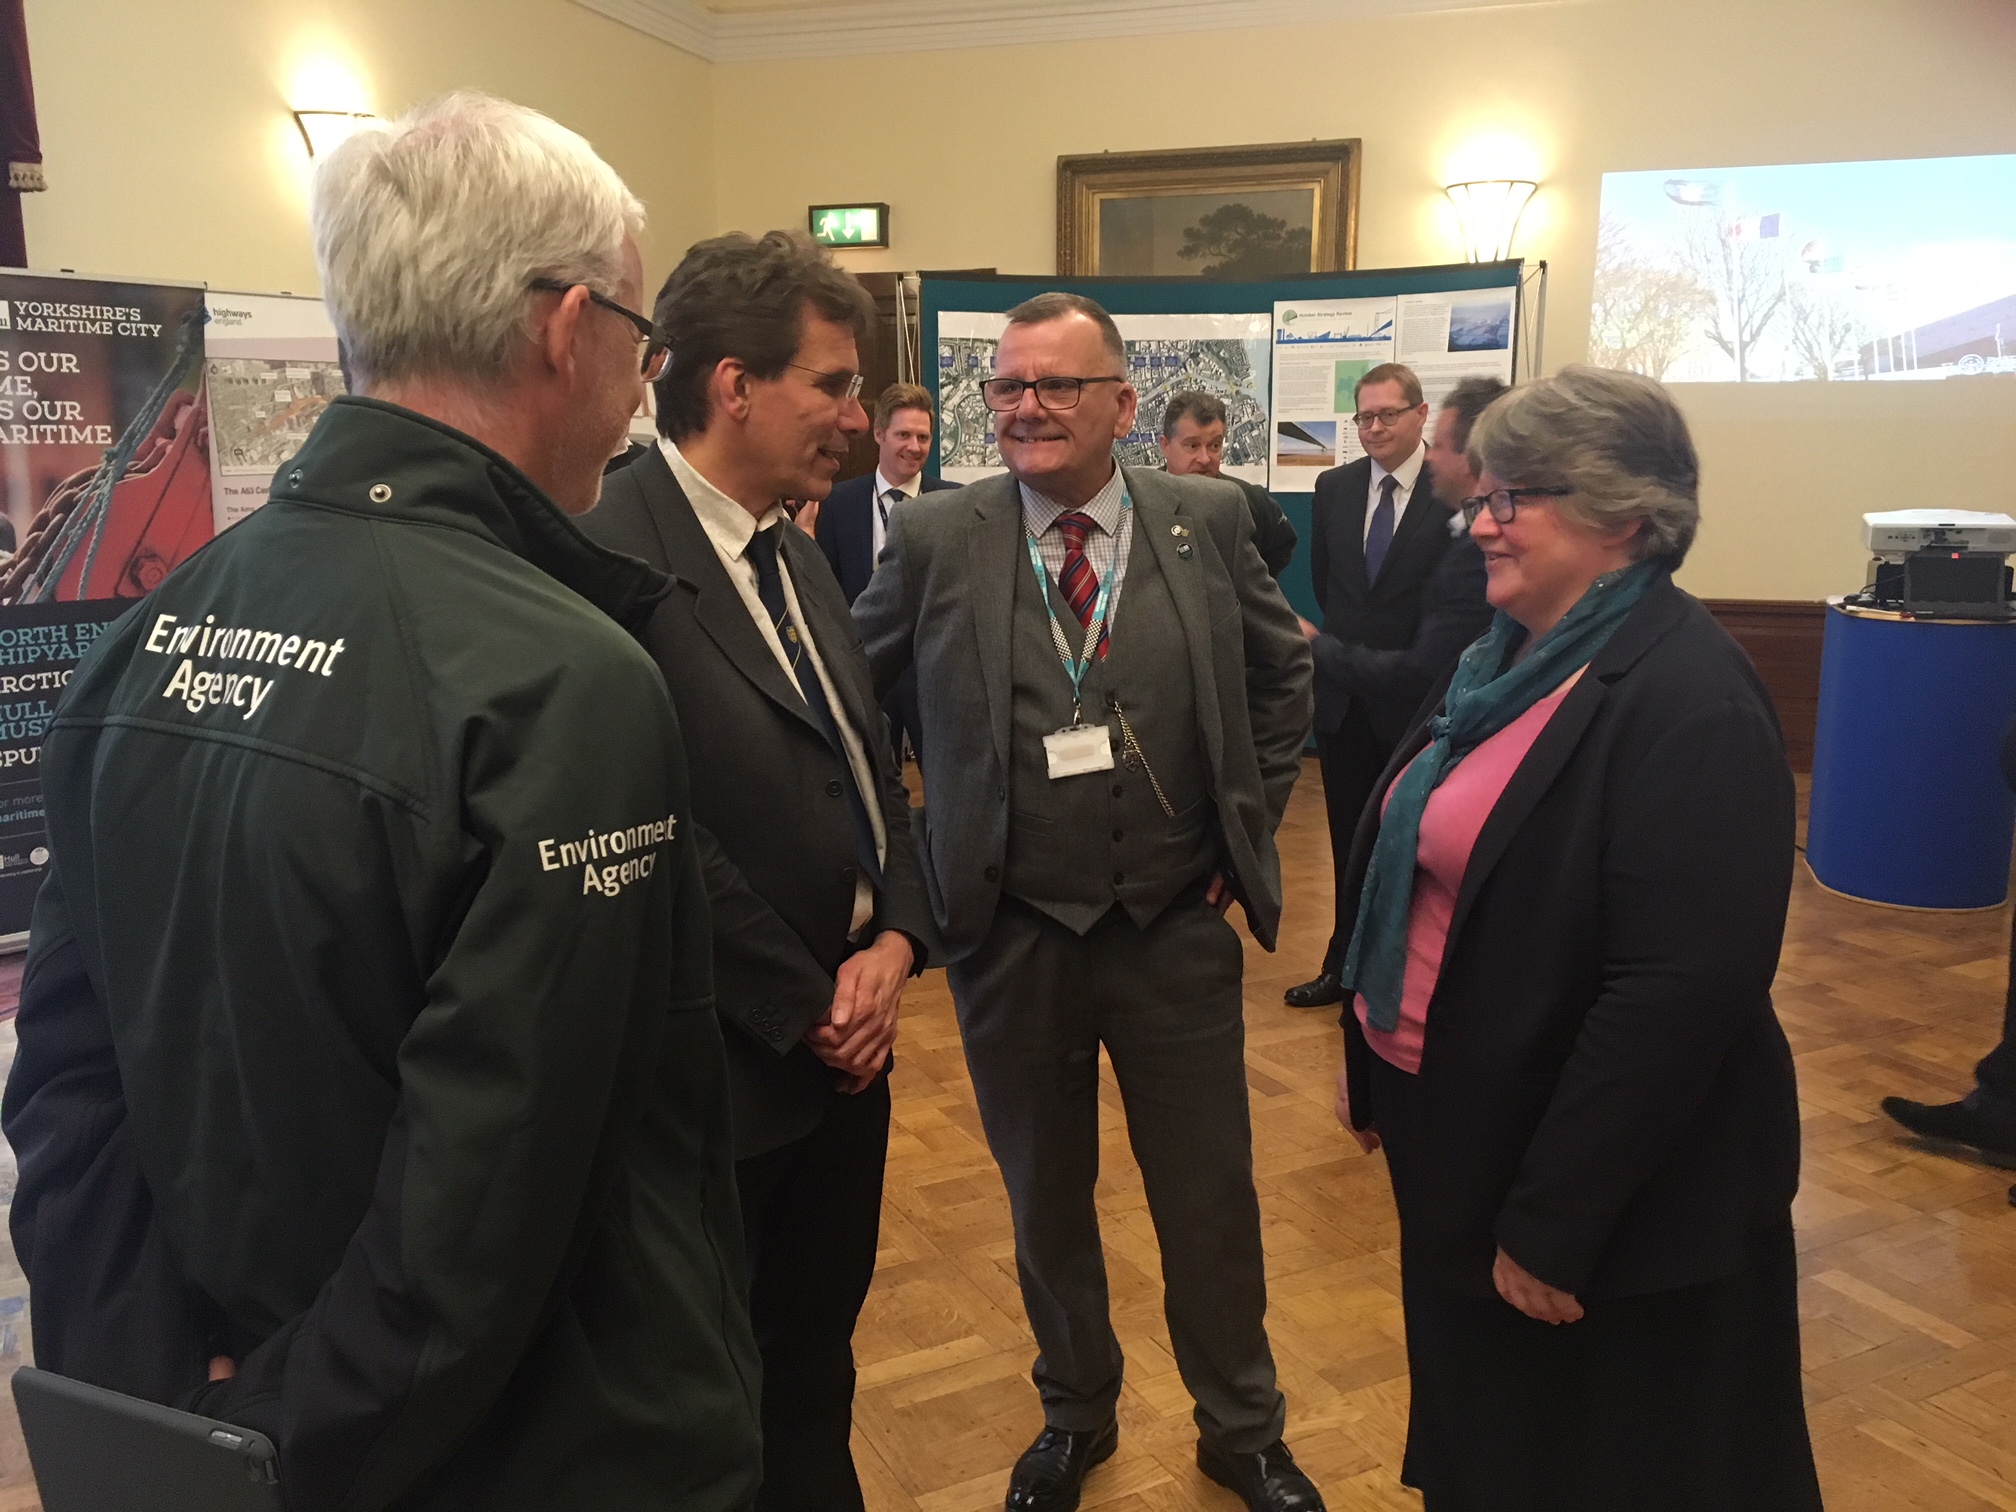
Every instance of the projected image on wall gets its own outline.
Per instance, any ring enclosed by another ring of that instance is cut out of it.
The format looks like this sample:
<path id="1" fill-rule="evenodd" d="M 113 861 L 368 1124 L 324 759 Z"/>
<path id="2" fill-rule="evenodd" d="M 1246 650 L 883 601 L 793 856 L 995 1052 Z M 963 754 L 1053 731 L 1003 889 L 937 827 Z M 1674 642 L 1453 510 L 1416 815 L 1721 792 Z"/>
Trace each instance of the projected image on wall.
<path id="1" fill-rule="evenodd" d="M 1933 159 L 1611 173 L 1603 178 L 1589 360 L 1675 382 L 1934 379 L 2016 371 L 2016 154 Z"/>

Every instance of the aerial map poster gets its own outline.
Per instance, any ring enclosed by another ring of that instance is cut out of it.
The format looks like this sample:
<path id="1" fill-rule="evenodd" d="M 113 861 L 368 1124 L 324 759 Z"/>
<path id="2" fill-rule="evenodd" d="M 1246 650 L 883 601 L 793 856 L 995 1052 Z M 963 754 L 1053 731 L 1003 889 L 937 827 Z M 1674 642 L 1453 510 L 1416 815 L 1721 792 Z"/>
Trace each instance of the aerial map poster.
<path id="1" fill-rule="evenodd" d="M 319 299 L 212 291 L 207 294 L 209 321 L 207 337 L 214 524 L 219 533 L 263 504 L 279 466 L 299 449 L 330 400 L 346 392 L 334 329 Z"/>
<path id="2" fill-rule="evenodd" d="M 1123 465 L 1159 468 L 1164 464 L 1157 444 L 1164 409 L 1173 393 L 1199 389 L 1223 400 L 1229 412 L 1223 474 L 1264 485 L 1269 464 L 1269 345 L 1272 322 L 1268 314 L 1118 314 L 1114 316 L 1127 348 L 1129 376 L 1141 399 L 1134 427 L 1115 450 Z M 947 482 L 969 483 L 1002 471 L 991 415 L 983 401 L 979 385 L 992 375 L 994 352 L 1006 323 L 1002 313 L 945 310 L 939 314 L 937 348 L 940 419 L 940 474 Z"/>

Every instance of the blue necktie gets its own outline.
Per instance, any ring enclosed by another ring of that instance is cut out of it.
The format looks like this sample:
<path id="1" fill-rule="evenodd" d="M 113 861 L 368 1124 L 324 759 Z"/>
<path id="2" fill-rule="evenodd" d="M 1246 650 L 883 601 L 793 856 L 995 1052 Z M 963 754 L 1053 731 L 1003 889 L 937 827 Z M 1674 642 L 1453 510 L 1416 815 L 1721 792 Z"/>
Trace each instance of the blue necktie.
<path id="1" fill-rule="evenodd" d="M 1395 531 L 1395 495 L 1398 480 L 1390 474 L 1381 480 L 1379 502 L 1373 513 L 1364 548 L 1368 582 L 1376 582 L 1393 539 Z"/>
<path id="2" fill-rule="evenodd" d="M 870 820 L 823 686 L 788 611 L 778 560 L 778 535 L 782 525 L 756 531 L 745 552 L 757 571 L 758 594 L 789 660 L 805 702 L 840 762 L 852 820 L 857 861 L 878 892 L 884 887 Z"/>

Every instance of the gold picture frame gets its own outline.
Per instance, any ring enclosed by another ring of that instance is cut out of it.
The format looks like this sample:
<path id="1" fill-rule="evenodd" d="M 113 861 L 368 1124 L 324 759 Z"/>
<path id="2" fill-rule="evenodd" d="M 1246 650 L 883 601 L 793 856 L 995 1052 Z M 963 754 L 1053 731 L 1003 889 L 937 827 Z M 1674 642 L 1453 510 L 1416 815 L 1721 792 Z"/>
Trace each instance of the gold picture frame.
<path id="1" fill-rule="evenodd" d="M 1061 276 L 1195 276 L 1207 278 L 1266 278 L 1288 272 L 1333 272 L 1355 268 L 1361 141 L 1356 138 L 1233 147 L 1059 156 L 1057 174 L 1057 273 Z M 1308 267 L 1300 266 L 1300 246 L 1306 234 Z"/>

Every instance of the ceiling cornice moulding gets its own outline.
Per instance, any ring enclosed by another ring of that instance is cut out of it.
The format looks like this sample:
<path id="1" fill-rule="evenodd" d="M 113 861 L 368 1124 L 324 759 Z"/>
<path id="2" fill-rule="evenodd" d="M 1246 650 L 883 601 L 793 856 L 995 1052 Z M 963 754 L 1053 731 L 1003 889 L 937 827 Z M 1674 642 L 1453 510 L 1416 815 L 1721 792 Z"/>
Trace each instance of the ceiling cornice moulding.
<path id="1" fill-rule="evenodd" d="M 575 0 L 583 6 L 714 62 L 759 61 L 949 50 L 1341 21 L 1406 13 L 1513 8 L 1556 4 L 1561 0 L 1285 0 L 876 0 L 824 7 L 717 13 L 694 0 Z"/>

